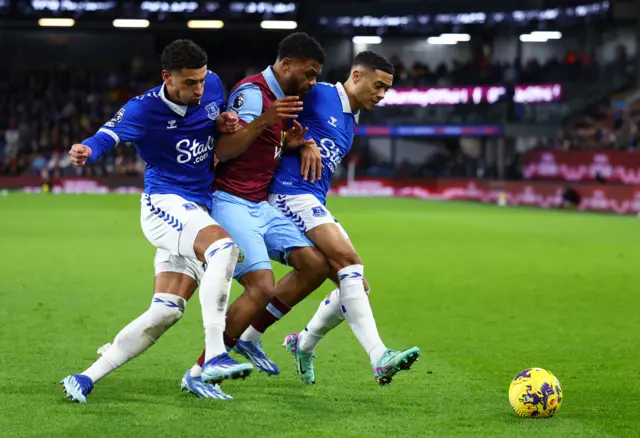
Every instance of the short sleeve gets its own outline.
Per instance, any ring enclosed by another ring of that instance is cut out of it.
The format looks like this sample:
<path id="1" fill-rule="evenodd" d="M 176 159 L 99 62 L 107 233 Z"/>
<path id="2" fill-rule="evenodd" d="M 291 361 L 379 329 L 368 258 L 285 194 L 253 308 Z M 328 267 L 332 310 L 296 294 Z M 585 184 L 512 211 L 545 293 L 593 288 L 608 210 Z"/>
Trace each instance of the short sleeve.
<path id="1" fill-rule="evenodd" d="M 239 87 L 232 92 L 228 100 L 227 110 L 236 112 L 240 120 L 247 124 L 252 122 L 262 114 L 263 108 L 263 98 L 261 90 L 255 84 L 247 83 Z"/>

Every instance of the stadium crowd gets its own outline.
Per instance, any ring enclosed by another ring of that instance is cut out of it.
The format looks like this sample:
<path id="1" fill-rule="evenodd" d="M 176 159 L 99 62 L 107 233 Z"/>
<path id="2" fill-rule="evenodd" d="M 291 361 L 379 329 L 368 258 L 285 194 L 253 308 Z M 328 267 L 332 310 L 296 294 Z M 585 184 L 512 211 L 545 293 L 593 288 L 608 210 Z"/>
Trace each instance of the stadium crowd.
<path id="1" fill-rule="evenodd" d="M 65 152 L 73 142 L 88 137 L 117 112 L 118 108 L 130 98 L 156 85 L 158 80 L 156 69 L 145 68 L 142 61 L 134 60 L 128 64 L 112 69 L 66 67 L 0 70 L 0 175 L 39 174 L 45 176 L 73 175 L 79 172 L 97 176 L 110 173 L 135 174 L 143 172 L 144 164 L 131 145 L 126 144 L 117 148 L 97 163 L 82 170 L 73 169 Z M 594 78 L 602 73 L 602 68 L 584 59 L 560 62 L 556 60 L 541 64 L 534 60 L 517 69 L 512 64 L 492 63 L 487 59 L 479 58 L 467 64 L 455 60 L 449 65 L 441 64 L 435 70 L 418 61 L 408 68 L 399 57 L 393 56 L 396 72 L 395 84 L 399 86 L 441 86 L 479 84 L 563 82 L 571 78 Z M 636 147 L 639 141 L 638 126 L 640 119 L 640 98 L 625 111 L 613 113 L 607 106 L 600 107 L 578 119 L 566 129 L 560 130 L 556 138 L 539 142 L 538 146 L 556 148 L 587 148 Z M 457 159 L 438 156 L 428 164 L 418 168 L 401 165 L 393 170 L 390 163 L 378 163 L 373 152 L 363 145 L 360 152 L 363 158 L 358 160 L 360 173 L 377 175 L 391 172 L 416 176 L 456 173 L 457 167 L 468 167 Z M 228 89 L 240 78 L 258 71 L 258 67 L 233 65 L 216 70 Z M 323 79 L 331 82 L 342 81 L 348 75 L 348 67 L 330 69 Z M 453 145 L 450 149 L 455 152 L 458 146 Z"/>
<path id="2" fill-rule="evenodd" d="M 622 149 L 637 150 L 640 145 L 640 137 L 639 133 L 640 123 L 640 96 L 630 99 L 625 108 L 614 110 L 611 106 L 601 105 L 578 118 L 566 129 L 562 131 L 555 146 L 562 149 Z"/>
<path id="3" fill-rule="evenodd" d="M 393 56 L 390 60 L 394 63 L 395 73 L 394 84 L 398 86 L 409 86 L 413 87 L 430 86 L 477 85 L 489 85 L 513 82 L 526 83 L 539 83 L 562 82 L 581 80 L 594 80 L 604 72 L 600 65 L 594 63 L 587 57 L 576 58 L 569 56 L 565 60 L 551 59 L 546 62 L 542 63 L 535 59 L 529 59 L 522 67 L 514 63 L 500 62 L 493 62 L 488 58 L 482 56 L 466 62 L 453 59 L 450 64 L 440 63 L 436 68 L 430 68 L 428 64 L 417 61 L 408 67 L 398 56 Z M 328 76 L 330 82 L 342 80 L 348 73 L 349 65 L 333 69 Z"/>

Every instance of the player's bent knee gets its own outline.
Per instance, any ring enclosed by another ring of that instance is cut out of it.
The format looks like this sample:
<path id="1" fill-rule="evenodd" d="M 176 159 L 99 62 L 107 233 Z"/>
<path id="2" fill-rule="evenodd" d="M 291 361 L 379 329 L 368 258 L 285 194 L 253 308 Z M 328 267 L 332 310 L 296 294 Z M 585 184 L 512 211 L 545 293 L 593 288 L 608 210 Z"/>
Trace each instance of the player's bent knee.
<path id="1" fill-rule="evenodd" d="M 276 296 L 276 289 L 273 277 L 272 271 L 266 270 L 259 270 L 257 271 L 253 271 L 242 276 L 239 280 L 245 289 L 245 294 L 253 301 L 261 303 L 262 302 L 267 302 Z"/>
<path id="2" fill-rule="evenodd" d="M 349 266 L 356 265 L 361 265 L 362 261 L 355 251 L 351 251 L 338 254 L 338 259 L 335 261 L 339 264 L 341 269 Z"/>
<path id="3" fill-rule="evenodd" d="M 163 306 L 163 308 L 156 310 L 156 317 L 151 325 L 145 332 L 154 342 L 158 340 L 162 334 L 181 319 L 183 315 L 183 311 L 178 307 L 171 307 Z"/>
<path id="4" fill-rule="evenodd" d="M 167 270 L 168 271 L 162 271 L 157 274 L 155 279 L 154 292 L 157 293 L 161 293 L 165 292 L 184 298 L 187 302 L 192 297 L 199 284 L 193 276 L 197 277 L 197 275 L 192 276 L 185 273 Z M 168 269 L 178 269 L 183 267 L 178 267 L 174 266 L 169 266 Z"/>
<path id="5" fill-rule="evenodd" d="M 204 252 L 204 257 L 207 269 L 225 269 L 225 277 L 231 279 L 237 263 L 239 254 L 239 248 L 229 236 L 218 240 L 211 244 Z"/>
<path id="6" fill-rule="evenodd" d="M 325 256 L 318 250 L 314 247 L 305 247 L 292 250 L 289 258 L 292 266 L 299 272 L 308 274 L 318 278 L 326 279 L 330 274 L 331 268 Z"/>
<path id="7" fill-rule="evenodd" d="M 352 265 L 361 265 L 362 261 L 356 252 L 350 249 L 346 249 L 343 251 L 337 251 L 330 255 L 329 259 L 329 263 L 331 267 L 334 271 L 338 271 Z"/>
<path id="8" fill-rule="evenodd" d="M 227 239 L 231 240 L 231 236 L 219 225 L 210 225 L 200 230 L 198 233 L 194 243 L 194 251 L 198 259 L 202 262 L 206 262 L 206 252 L 210 246 L 223 239 Z"/>
<path id="9" fill-rule="evenodd" d="M 276 290 L 275 285 L 271 284 L 264 284 L 262 285 L 257 285 L 249 289 L 245 289 L 249 297 L 254 301 L 260 303 L 265 303 L 265 304 L 276 296 Z"/>

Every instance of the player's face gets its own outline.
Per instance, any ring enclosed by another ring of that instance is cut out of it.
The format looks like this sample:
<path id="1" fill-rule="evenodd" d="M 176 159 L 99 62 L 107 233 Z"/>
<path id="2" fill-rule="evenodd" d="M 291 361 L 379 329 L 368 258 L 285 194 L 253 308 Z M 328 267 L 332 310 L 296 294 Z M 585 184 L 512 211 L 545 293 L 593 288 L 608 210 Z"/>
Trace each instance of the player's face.
<path id="1" fill-rule="evenodd" d="M 322 65 L 313 60 L 284 59 L 283 66 L 285 71 L 287 84 L 286 87 L 285 94 L 289 95 L 293 95 L 301 97 L 310 91 L 312 87 L 317 84 L 317 77 L 322 73 Z"/>
<path id="2" fill-rule="evenodd" d="M 204 84 L 207 73 L 207 67 L 205 66 L 199 69 L 183 69 L 179 72 L 174 72 L 162 71 L 165 86 L 171 98 L 179 103 L 192 107 L 197 106 L 202 98 L 204 91 Z"/>
<path id="3" fill-rule="evenodd" d="M 384 97 L 387 90 L 393 85 L 393 75 L 383 71 L 364 68 L 355 68 L 352 74 L 355 87 L 355 97 L 361 108 L 367 111 L 371 111 Z"/>

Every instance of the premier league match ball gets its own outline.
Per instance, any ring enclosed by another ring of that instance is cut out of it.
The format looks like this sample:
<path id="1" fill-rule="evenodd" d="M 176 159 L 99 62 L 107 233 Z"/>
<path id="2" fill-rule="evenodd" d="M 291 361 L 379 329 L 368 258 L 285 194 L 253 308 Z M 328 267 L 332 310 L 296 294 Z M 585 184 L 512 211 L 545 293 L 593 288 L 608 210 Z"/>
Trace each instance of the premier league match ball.
<path id="1" fill-rule="evenodd" d="M 546 418 L 554 416 L 560 408 L 562 401 L 562 389 L 558 380 L 553 374 L 546 370 L 541 368 L 529 368 L 517 374 L 510 384 L 509 393 L 509 400 L 512 407 L 519 416 L 525 418 Z"/>

